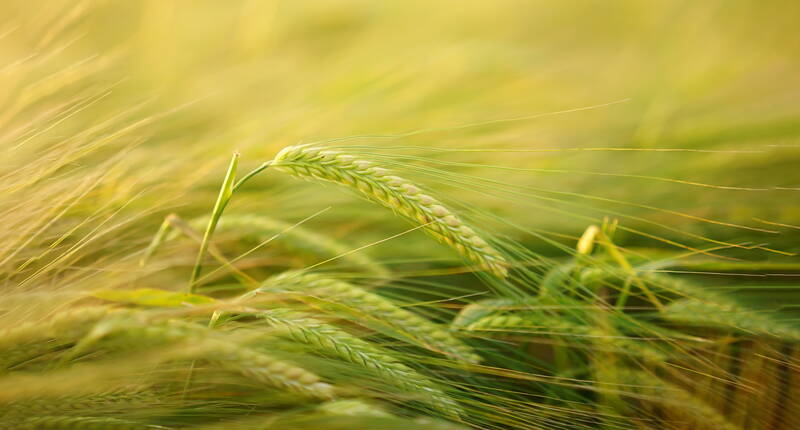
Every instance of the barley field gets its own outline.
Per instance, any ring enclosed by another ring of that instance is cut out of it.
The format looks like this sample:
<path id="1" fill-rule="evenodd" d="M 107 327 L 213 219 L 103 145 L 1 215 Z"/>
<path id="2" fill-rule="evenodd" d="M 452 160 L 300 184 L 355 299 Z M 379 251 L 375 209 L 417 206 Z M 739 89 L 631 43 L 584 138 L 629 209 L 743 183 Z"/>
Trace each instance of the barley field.
<path id="1" fill-rule="evenodd" d="M 0 429 L 61 430 L 98 429 L 327 429 L 788 430 L 800 428 L 800 3 L 788 0 L 612 1 L 122 0 L 3 0 L 0 11 Z"/>

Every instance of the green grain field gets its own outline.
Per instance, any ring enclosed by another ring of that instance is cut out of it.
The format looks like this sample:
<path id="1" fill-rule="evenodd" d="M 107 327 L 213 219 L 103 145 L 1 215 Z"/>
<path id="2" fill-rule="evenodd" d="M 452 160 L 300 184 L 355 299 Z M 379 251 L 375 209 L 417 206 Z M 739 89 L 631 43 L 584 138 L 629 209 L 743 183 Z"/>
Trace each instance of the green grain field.
<path id="1" fill-rule="evenodd" d="M 706 1 L 375 0 L 5 0 L 0 3 L 0 430 L 336 429 L 789 430 L 800 428 L 800 30 L 800 3 L 793 1 L 710 0 Z"/>

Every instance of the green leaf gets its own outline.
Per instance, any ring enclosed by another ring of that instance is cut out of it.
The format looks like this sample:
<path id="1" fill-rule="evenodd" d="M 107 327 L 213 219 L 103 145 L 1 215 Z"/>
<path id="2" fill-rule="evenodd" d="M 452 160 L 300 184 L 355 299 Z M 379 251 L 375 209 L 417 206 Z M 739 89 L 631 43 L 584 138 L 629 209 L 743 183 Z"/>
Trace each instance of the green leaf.
<path id="1" fill-rule="evenodd" d="M 94 297 L 115 302 L 133 304 L 145 306 L 168 307 L 174 307 L 193 306 L 211 304 L 215 303 L 216 299 L 201 295 L 148 288 L 142 288 L 134 290 L 100 290 L 90 293 Z"/>

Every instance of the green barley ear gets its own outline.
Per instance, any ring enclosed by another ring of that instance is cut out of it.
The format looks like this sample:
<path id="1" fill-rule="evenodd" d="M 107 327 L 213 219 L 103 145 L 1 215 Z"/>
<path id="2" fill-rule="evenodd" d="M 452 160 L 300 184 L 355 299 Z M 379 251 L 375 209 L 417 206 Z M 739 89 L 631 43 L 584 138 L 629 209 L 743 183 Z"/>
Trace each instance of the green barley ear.
<path id="1" fill-rule="evenodd" d="M 67 395 L 47 396 L 19 399 L 9 402 L 1 402 L 0 409 L 4 411 L 3 418 L 22 422 L 25 418 L 46 416 L 119 413 L 126 410 L 150 408 L 163 402 L 163 399 L 158 397 L 154 391 L 135 386 L 123 387 L 92 393 L 79 393 Z"/>
<path id="2" fill-rule="evenodd" d="M 447 328 L 400 307 L 384 297 L 347 282 L 300 271 L 289 271 L 271 278 L 258 290 L 250 293 L 246 297 L 260 292 L 285 291 L 296 291 L 322 299 L 325 303 L 333 304 L 335 309 L 356 314 L 361 319 L 368 322 L 374 322 L 379 326 L 384 326 L 424 348 L 470 363 L 477 363 L 481 361 L 481 357 L 475 353 L 473 349 L 456 338 Z"/>
<path id="3" fill-rule="evenodd" d="M 26 322 L 0 331 L 0 374 L 15 365 L 59 349 L 70 344 L 90 331 L 94 325 L 112 312 L 111 308 L 98 306 L 87 307 L 89 306 L 62 311 L 56 314 L 47 320 Z"/>
<path id="4" fill-rule="evenodd" d="M 450 324 L 452 330 L 463 329 L 483 318 L 511 307 L 517 304 L 518 300 L 512 299 L 501 298 L 497 299 L 487 299 L 472 303 L 462 308 Z"/>
<path id="5" fill-rule="evenodd" d="M 412 394 L 420 401 L 449 416 L 456 417 L 463 415 L 463 411 L 457 403 L 453 400 L 434 382 L 428 377 L 407 366 L 379 345 L 368 342 L 337 327 L 292 311 L 269 310 L 254 313 L 253 315 L 274 327 L 284 329 L 286 334 L 295 341 L 313 346 L 322 354 L 334 357 L 363 367 L 381 376 L 385 382 Z"/>
<path id="6" fill-rule="evenodd" d="M 559 340 L 571 345 L 584 345 L 585 348 L 627 356 L 636 357 L 646 363 L 658 364 L 663 363 L 668 359 L 668 355 L 663 351 L 645 341 L 639 341 L 634 338 L 620 335 L 610 335 L 604 330 L 584 322 L 579 322 L 567 317 L 539 310 L 526 310 L 518 304 L 517 308 L 523 310 L 490 313 L 477 318 L 470 318 L 467 325 L 458 327 L 462 330 L 483 335 L 512 336 L 526 336 L 547 337 Z M 505 305 L 510 308 L 514 305 Z"/>
<path id="7" fill-rule="evenodd" d="M 507 276 L 509 264 L 502 254 L 478 235 L 456 215 L 431 196 L 423 193 L 419 187 L 404 178 L 392 175 L 390 171 L 375 165 L 369 161 L 360 159 L 340 151 L 300 145 L 285 148 L 278 153 L 272 163 L 274 168 L 304 179 L 332 182 L 342 185 L 356 191 L 364 197 L 385 207 L 413 222 L 418 223 L 430 234 L 439 241 L 450 246 L 467 259 L 503 278 Z"/>
<path id="8" fill-rule="evenodd" d="M 745 308 L 730 300 L 717 300 L 713 302 L 701 299 L 691 298 L 677 300 L 670 304 L 660 316 L 667 320 L 682 324 L 725 329 L 759 337 L 771 337 L 790 342 L 800 342 L 800 329 L 774 320 L 755 310 Z"/>
<path id="9" fill-rule="evenodd" d="M 255 350 L 244 345 L 239 341 L 222 336 L 202 325 L 184 322 L 179 320 L 153 321 L 141 315 L 132 314 L 105 320 L 98 324 L 74 350 L 82 346 L 91 347 L 96 344 L 100 348 L 122 351 L 130 348 L 139 349 L 149 346 L 184 345 L 172 358 L 178 360 L 204 360 L 218 367 L 234 373 L 238 373 L 255 382 L 310 398 L 321 399 L 334 399 L 334 387 L 322 381 L 318 375 L 292 362 Z"/>

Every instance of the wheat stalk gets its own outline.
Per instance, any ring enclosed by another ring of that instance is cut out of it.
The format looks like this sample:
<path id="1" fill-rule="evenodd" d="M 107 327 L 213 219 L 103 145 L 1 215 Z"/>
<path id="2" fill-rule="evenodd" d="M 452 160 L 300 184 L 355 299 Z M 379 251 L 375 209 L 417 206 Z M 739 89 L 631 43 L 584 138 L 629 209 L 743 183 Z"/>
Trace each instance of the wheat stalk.
<path id="1" fill-rule="evenodd" d="M 500 277 L 506 277 L 508 272 L 508 262 L 497 250 L 477 234 L 456 215 L 431 196 L 426 194 L 415 184 L 367 161 L 342 152 L 315 147 L 299 145 L 285 148 L 277 154 L 271 165 L 277 169 L 305 179 L 313 179 L 337 183 L 356 191 L 369 200 L 377 203 L 414 222 L 421 224 L 426 231 L 439 241 L 448 245 L 467 258 Z"/>
<path id="2" fill-rule="evenodd" d="M 325 302 L 344 305 L 337 307 L 347 312 L 354 312 L 366 322 L 374 321 L 389 328 L 398 334 L 411 340 L 427 349 L 447 355 L 469 363 L 481 362 L 481 358 L 468 346 L 458 339 L 445 328 L 414 313 L 401 308 L 386 298 L 350 283 L 300 271 L 290 271 L 281 274 L 267 280 L 262 287 L 249 295 L 265 292 L 285 290 L 301 292 L 321 299 Z"/>

